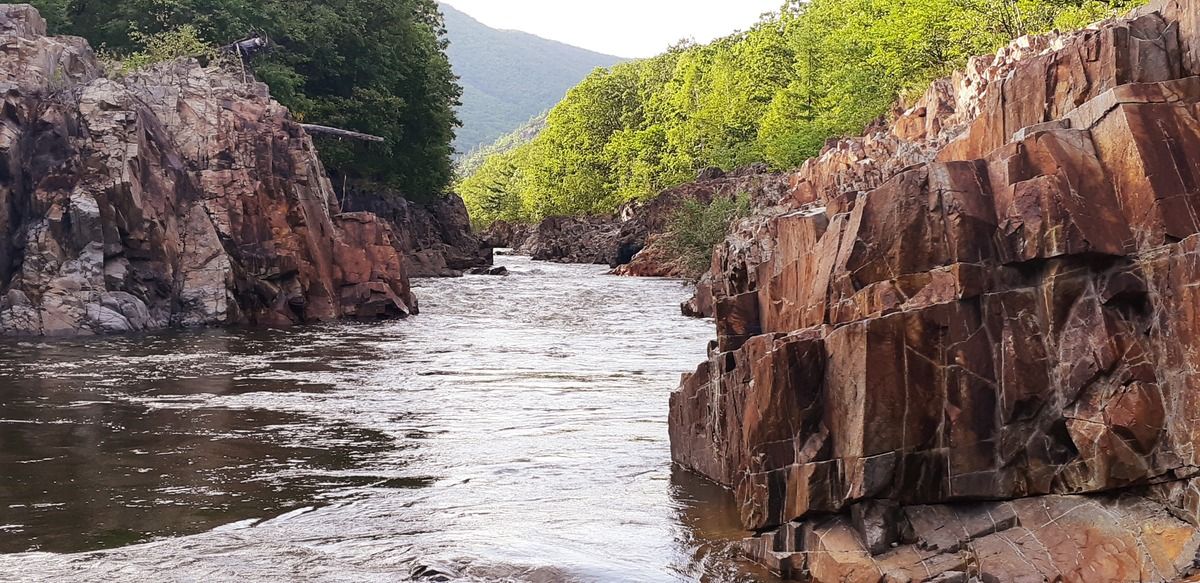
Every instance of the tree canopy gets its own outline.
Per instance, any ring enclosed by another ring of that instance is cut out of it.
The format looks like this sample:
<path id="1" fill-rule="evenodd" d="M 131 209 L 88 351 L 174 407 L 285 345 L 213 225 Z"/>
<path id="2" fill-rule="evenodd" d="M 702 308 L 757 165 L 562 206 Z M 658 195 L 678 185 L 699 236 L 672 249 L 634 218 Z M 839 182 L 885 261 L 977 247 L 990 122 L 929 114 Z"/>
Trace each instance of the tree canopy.
<path id="1" fill-rule="evenodd" d="M 1127 8 L 1142 0 L 792 0 L 748 30 L 701 46 L 684 42 L 657 57 L 598 70 L 573 89 L 548 115 L 545 129 L 527 145 L 492 155 L 458 186 L 477 224 L 498 220 L 535 221 L 549 215 L 609 213 L 625 201 L 648 198 L 663 189 L 693 179 L 699 169 L 715 166 L 726 170 L 763 161 L 775 169 L 793 168 L 817 153 L 829 137 L 858 134 L 866 124 L 888 111 L 897 99 L 913 98 L 935 79 L 963 65 L 969 56 L 991 52 L 1015 37 L 1057 28 L 1076 28 Z"/>
<path id="2" fill-rule="evenodd" d="M 523 32 L 490 28 L 443 2 L 440 6 L 444 15 L 450 43 L 447 53 L 463 88 L 462 107 L 458 110 L 464 126 L 458 131 L 456 143 L 459 154 L 470 153 L 500 139 L 533 117 L 542 114 L 559 102 L 568 90 L 596 68 L 614 65 L 623 59 L 545 39 Z"/>
<path id="3" fill-rule="evenodd" d="M 321 138 L 321 154 L 330 170 L 352 178 L 382 182 L 415 199 L 445 193 L 452 178 L 451 145 L 458 122 L 453 111 L 462 95 L 445 54 L 446 43 L 442 17 L 434 0 L 31 0 L 47 19 L 52 32 L 85 37 L 96 47 L 119 57 L 138 54 L 162 34 L 195 32 L 204 42 L 220 46 L 240 39 L 255 31 L 265 33 L 274 42 L 274 49 L 251 62 L 254 73 L 271 87 L 273 95 L 306 122 L 342 127 L 385 137 L 383 144 L 361 144 Z"/>

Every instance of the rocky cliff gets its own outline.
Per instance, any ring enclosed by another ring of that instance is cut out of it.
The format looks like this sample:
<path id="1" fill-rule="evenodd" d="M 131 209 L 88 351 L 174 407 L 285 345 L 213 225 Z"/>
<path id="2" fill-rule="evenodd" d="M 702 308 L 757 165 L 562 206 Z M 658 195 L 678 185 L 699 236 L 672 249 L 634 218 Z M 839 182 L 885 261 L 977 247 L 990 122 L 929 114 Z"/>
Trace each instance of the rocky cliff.
<path id="1" fill-rule="evenodd" d="M 348 318 L 400 317 L 416 311 L 401 256 L 395 251 L 391 229 L 370 213 L 342 213 L 310 139 L 284 108 L 270 98 L 265 85 L 192 62 L 167 63 L 120 79 L 107 78 L 83 39 L 46 36 L 45 22 L 29 5 L 0 5 L 0 84 L 4 85 L 0 130 L 0 334 L 59 336 L 240 323 L 274 325 Z"/>
<path id="2" fill-rule="evenodd" d="M 466 206 L 461 197 L 453 194 L 426 202 L 412 202 L 399 194 L 384 189 L 358 185 L 344 188 L 341 197 L 342 206 L 349 211 L 370 212 L 389 222 L 395 235 L 395 242 L 405 259 L 407 271 L 410 277 L 457 277 L 470 270 L 489 267 L 493 264 L 492 247 L 487 245 L 473 232 Z"/>
<path id="3" fill-rule="evenodd" d="M 1172 0 L 1078 33 L 1022 39 L 932 87 L 917 105 L 860 138 L 837 141 L 791 176 L 787 194 L 740 225 L 719 250 L 702 296 L 715 310 L 718 338 L 705 361 L 671 398 L 670 427 L 674 460 L 734 490 L 751 557 L 792 578 L 816 581 L 1173 581 L 1192 576 L 1200 547 L 1200 316 L 1200 1 Z"/>

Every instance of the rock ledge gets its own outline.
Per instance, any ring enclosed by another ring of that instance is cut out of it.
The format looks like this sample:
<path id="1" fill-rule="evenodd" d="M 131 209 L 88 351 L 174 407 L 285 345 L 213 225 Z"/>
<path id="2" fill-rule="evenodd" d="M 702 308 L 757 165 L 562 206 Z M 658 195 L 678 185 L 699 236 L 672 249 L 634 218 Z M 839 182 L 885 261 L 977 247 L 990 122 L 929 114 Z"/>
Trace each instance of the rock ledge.
<path id="1" fill-rule="evenodd" d="M 265 85 L 192 62 L 165 63 L 119 80 L 105 78 L 93 53 L 81 38 L 46 36 L 45 22 L 29 5 L 0 5 L 0 86 L 5 114 L 0 122 L 0 150 L 7 171 L 0 175 L 0 335 L 69 336 L 228 324 L 283 325 L 348 318 L 402 317 L 417 311 L 391 228 L 370 213 L 342 213 L 311 140 L 283 107 L 270 98 Z"/>
<path id="2" fill-rule="evenodd" d="M 837 141 L 791 176 L 789 193 L 740 225 L 721 248 L 691 309 L 716 313 L 718 337 L 710 356 L 671 398 L 670 425 L 675 461 L 733 489 L 751 557 L 792 578 L 817 582 L 982 581 L 1174 581 L 1192 577 L 1200 544 L 1200 313 L 1200 2 L 1172 0 L 1078 33 L 1022 39 L 934 86 L 916 106 L 860 138 Z"/>

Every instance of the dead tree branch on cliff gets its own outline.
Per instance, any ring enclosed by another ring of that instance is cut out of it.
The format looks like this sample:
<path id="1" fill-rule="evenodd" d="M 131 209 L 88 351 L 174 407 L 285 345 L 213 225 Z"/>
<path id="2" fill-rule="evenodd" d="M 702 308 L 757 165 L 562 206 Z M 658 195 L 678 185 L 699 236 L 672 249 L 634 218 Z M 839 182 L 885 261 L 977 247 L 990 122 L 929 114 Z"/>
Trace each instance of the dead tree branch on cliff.
<path id="1" fill-rule="evenodd" d="M 269 50 L 271 44 L 269 38 L 263 35 L 257 34 L 220 48 L 224 51 L 235 54 L 244 60 L 252 57 L 261 52 Z"/>
<path id="2" fill-rule="evenodd" d="M 246 61 L 250 59 L 258 53 L 269 50 L 271 44 L 269 38 L 260 34 L 255 34 L 249 37 L 220 48 L 223 51 L 237 56 L 244 83 L 249 81 L 246 69 Z"/>
<path id="3" fill-rule="evenodd" d="M 342 138 L 353 139 L 374 142 L 384 142 L 385 138 L 378 136 L 347 130 L 325 126 L 310 124 L 301 124 L 301 127 L 311 134 L 324 134 Z"/>

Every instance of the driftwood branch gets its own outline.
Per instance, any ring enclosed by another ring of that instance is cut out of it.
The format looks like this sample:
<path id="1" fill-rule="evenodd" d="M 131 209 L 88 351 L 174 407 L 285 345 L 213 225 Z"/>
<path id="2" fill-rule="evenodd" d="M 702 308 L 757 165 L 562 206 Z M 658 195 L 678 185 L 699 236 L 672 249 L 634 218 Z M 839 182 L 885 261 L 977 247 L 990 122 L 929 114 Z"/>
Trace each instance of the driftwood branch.
<path id="1" fill-rule="evenodd" d="M 354 139 L 372 142 L 384 142 L 385 138 L 378 136 L 336 128 L 312 124 L 301 124 L 301 127 L 311 134 L 324 134 L 342 138 Z"/>

